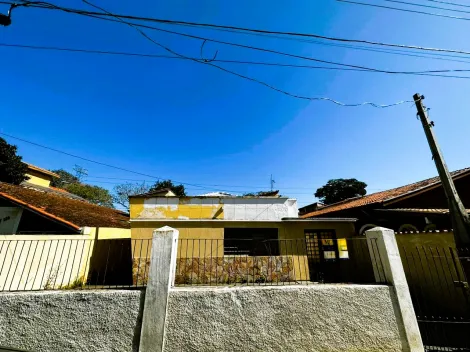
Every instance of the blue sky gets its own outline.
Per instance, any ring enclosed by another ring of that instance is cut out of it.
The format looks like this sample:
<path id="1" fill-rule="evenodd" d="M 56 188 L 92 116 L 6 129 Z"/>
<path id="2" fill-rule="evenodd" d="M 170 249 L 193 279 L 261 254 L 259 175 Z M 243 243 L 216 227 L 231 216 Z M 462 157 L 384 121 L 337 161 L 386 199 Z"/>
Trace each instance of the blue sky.
<path id="1" fill-rule="evenodd" d="M 241 192 L 268 189 L 271 173 L 282 193 L 299 199 L 300 206 L 310 203 L 316 189 L 332 178 L 357 178 L 367 183 L 369 193 L 420 180 L 437 174 L 414 106 L 410 103 L 386 109 L 340 107 L 327 102 L 308 102 L 285 96 L 261 86 L 198 63 L 188 61 L 31 50 L 0 47 L 2 70 L 0 131 L 84 157 L 144 173 L 187 183 L 208 185 L 203 188 L 187 187 L 191 195 L 218 189 Z M 470 46 L 464 35 L 470 25 L 466 22 L 342 4 L 332 0 L 266 1 L 160 1 L 142 0 L 138 2 L 95 2 L 113 12 L 170 19 L 326 35 L 414 45 L 470 50 Z M 384 104 L 411 99 L 415 92 L 424 93 L 440 144 L 450 170 L 469 167 L 470 123 L 467 109 L 469 81 L 461 79 L 253 66 L 226 63 L 221 66 L 300 95 L 328 97 L 349 103 L 371 101 Z M 0 29 L 0 43 L 23 44 L 158 54 L 168 54 L 127 26 L 55 11 L 20 8 L 14 10 L 12 26 Z M 393 70 L 470 69 L 470 64 L 372 52 L 287 40 L 185 27 L 161 25 L 166 29 L 350 64 Z M 125 180 L 153 179 L 81 161 L 8 138 L 17 145 L 24 160 L 46 168 L 71 170 L 76 163 L 89 170 L 87 182 L 109 188 Z M 316 63 L 207 42 L 203 54 L 209 58 L 218 50 L 218 59 L 262 61 L 310 65 Z M 199 57 L 201 41 L 150 31 L 146 32 L 158 41 L 185 55 Z M 55 4 L 94 10 L 77 0 Z"/>

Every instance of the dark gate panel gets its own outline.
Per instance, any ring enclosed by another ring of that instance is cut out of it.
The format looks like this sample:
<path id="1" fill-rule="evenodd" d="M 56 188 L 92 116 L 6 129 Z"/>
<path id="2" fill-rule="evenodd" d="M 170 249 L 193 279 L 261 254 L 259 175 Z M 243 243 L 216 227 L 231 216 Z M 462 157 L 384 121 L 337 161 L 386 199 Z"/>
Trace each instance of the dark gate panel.
<path id="1" fill-rule="evenodd" d="M 406 247 L 401 245 L 400 252 L 408 283 L 415 311 L 418 321 L 424 345 L 427 351 L 470 351 L 470 307 L 468 286 L 467 281 L 455 248 L 430 246 Z"/>
<path id="2" fill-rule="evenodd" d="M 376 283 L 376 279 L 374 275 L 368 243 L 365 237 L 338 239 L 334 230 L 305 230 L 306 249 L 310 276 L 310 281 L 326 283 Z M 376 243 L 371 243 L 372 246 L 376 246 Z"/>

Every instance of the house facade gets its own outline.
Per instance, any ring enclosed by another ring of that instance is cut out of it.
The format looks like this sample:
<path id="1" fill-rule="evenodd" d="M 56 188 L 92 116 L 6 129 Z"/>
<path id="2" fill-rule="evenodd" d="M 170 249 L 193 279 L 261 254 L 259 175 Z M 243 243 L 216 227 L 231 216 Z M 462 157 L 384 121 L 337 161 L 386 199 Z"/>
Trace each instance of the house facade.
<path id="1" fill-rule="evenodd" d="M 353 217 L 358 219 L 355 225 L 357 233 L 362 234 L 367 230 L 377 226 L 390 228 L 398 232 L 420 232 L 450 230 L 452 226 L 446 196 L 438 176 L 404 186 L 351 199 L 325 206 L 301 215 L 302 218 L 309 219 L 329 217 Z M 457 190 L 457 191 L 466 209 L 470 209 L 470 168 L 450 172 Z"/>
<path id="2" fill-rule="evenodd" d="M 211 271 L 215 267 L 225 268 L 220 274 L 231 276 L 225 271 L 238 272 L 249 280 L 253 280 L 251 272 L 261 262 L 259 270 L 273 273 L 272 267 L 277 267 L 286 272 L 287 280 L 310 280 L 314 275 L 313 262 L 328 261 L 332 262 L 347 258 L 348 246 L 346 239 L 351 238 L 355 235 L 354 225 L 355 219 L 347 218 L 330 218 L 298 219 L 297 201 L 286 197 L 270 196 L 243 197 L 212 195 L 189 197 L 163 197 L 156 194 L 145 194 L 130 197 L 131 235 L 136 253 L 150 253 L 151 240 L 154 229 L 169 226 L 179 231 L 178 264 L 176 281 L 184 282 L 200 276 L 200 271 L 210 270 L 209 274 L 217 277 L 217 273 Z M 136 272 L 144 270 L 137 265 Z M 273 280 L 272 276 L 262 280 Z M 194 266 L 199 266 L 195 273 Z"/>

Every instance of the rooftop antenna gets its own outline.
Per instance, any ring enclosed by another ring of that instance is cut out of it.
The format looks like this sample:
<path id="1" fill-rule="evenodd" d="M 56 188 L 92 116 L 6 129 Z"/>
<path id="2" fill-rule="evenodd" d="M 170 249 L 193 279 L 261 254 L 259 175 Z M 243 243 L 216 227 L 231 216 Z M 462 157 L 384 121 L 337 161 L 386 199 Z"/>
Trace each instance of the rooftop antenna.
<path id="1" fill-rule="evenodd" d="M 270 180 L 270 184 L 271 190 L 272 192 L 274 188 L 274 184 L 277 182 L 273 179 L 273 175 L 271 173 Z"/>

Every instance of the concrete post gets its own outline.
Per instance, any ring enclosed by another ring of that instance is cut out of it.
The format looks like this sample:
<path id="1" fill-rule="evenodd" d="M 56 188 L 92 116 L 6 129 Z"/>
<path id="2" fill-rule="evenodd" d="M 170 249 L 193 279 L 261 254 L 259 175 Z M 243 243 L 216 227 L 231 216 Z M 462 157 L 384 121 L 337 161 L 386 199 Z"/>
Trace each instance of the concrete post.
<path id="1" fill-rule="evenodd" d="M 162 352 L 164 348 L 165 325 L 167 312 L 167 306 L 170 287 L 174 284 L 175 271 L 176 267 L 176 259 L 179 231 L 170 227 L 166 226 L 159 229 L 154 230 L 153 234 L 151 255 L 149 273 L 146 291 L 143 311 L 141 332 L 139 348 L 139 352 Z"/>
<path id="2" fill-rule="evenodd" d="M 377 282 L 385 282 L 393 286 L 396 294 L 397 302 L 397 318 L 403 320 L 398 325 L 403 325 L 401 330 L 402 339 L 405 339 L 408 346 L 404 351 L 417 352 L 423 352 L 424 348 L 421 337 L 418 324 L 413 306 L 409 289 L 399 252 L 394 232 L 393 230 L 380 227 L 377 227 L 370 230 L 366 231 L 366 235 Z"/>

